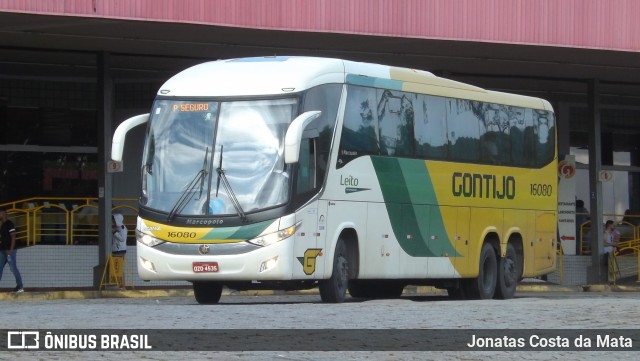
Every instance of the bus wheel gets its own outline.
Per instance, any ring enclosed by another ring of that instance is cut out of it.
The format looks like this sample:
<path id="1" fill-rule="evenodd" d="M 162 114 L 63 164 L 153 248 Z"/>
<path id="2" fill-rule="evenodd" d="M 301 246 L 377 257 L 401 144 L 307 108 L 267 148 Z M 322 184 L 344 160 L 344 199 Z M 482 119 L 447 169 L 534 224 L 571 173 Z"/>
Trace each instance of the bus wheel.
<path id="1" fill-rule="evenodd" d="M 519 276 L 518 274 L 517 257 L 515 249 L 511 243 L 508 243 L 505 257 L 501 258 L 498 267 L 498 276 L 495 297 L 499 299 L 511 299 L 515 294 Z"/>
<path id="2" fill-rule="evenodd" d="M 467 283 L 466 292 L 469 298 L 489 299 L 493 298 L 495 292 L 497 281 L 497 263 L 495 251 L 489 243 L 485 243 L 482 248 L 480 256 L 479 271 L 478 278 L 468 280 Z"/>
<path id="3" fill-rule="evenodd" d="M 223 286 L 221 283 L 216 282 L 194 281 L 193 286 L 194 295 L 196 300 L 199 304 L 217 304 L 221 297 Z"/>
<path id="4" fill-rule="evenodd" d="M 340 303 L 344 301 L 348 284 L 348 265 L 347 250 L 343 240 L 339 239 L 336 246 L 333 262 L 333 268 L 332 275 L 329 279 L 321 281 L 319 287 L 320 296 L 323 302 L 332 303 Z"/>

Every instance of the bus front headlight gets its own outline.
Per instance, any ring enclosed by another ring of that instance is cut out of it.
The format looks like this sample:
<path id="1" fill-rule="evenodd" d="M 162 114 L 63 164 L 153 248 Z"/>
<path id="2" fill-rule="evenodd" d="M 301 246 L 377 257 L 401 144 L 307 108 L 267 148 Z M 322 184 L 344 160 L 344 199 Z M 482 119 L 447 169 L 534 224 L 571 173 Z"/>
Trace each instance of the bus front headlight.
<path id="1" fill-rule="evenodd" d="M 154 247 L 161 244 L 166 242 L 147 234 L 137 231 L 136 233 L 136 237 L 137 241 L 145 245 L 150 247 Z"/>
<path id="2" fill-rule="evenodd" d="M 247 242 L 251 243 L 256 245 L 265 247 L 283 240 L 292 236 L 295 232 L 300 226 L 301 221 L 293 226 L 287 228 L 279 231 L 257 237 L 253 239 L 248 240 Z"/>

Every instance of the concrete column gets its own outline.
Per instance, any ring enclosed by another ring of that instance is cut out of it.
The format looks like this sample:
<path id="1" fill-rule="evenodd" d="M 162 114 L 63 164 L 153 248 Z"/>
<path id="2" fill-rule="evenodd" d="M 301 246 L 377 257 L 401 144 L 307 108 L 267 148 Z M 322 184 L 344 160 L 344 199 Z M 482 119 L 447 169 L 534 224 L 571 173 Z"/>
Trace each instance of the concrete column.
<path id="1" fill-rule="evenodd" d="M 111 249 L 111 218 L 112 196 L 112 174 L 107 172 L 107 163 L 110 158 L 112 130 L 113 92 L 113 83 L 110 72 L 110 54 L 105 52 L 96 53 L 97 59 L 97 120 L 98 142 L 98 167 L 101 171 L 98 174 L 98 199 L 99 221 L 99 248 L 98 265 L 94 267 L 94 273 L 93 282 L 95 289 L 99 288 L 108 255 Z"/>
<path id="2" fill-rule="evenodd" d="M 602 186 L 599 180 L 599 176 L 602 166 L 601 122 L 599 81 L 595 79 L 588 80 L 588 105 L 591 125 L 589 139 L 589 179 L 590 195 L 591 239 L 592 265 L 588 269 L 587 281 L 591 284 L 607 283 L 607 270 L 602 267 L 601 260 L 601 255 L 603 244 L 603 231 L 602 216 L 603 212 L 602 191 Z"/>

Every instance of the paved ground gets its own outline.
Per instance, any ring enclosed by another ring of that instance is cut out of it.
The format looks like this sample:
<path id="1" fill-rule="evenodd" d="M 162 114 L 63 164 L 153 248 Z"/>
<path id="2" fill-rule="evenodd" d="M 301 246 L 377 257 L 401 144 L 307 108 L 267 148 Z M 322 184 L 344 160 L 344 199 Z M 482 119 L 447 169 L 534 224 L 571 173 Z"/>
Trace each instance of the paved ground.
<path id="1" fill-rule="evenodd" d="M 521 285 L 516 298 L 511 300 L 461 301 L 450 300 L 428 288 L 409 288 L 403 298 L 394 300 L 350 301 L 343 304 L 322 304 L 314 291 L 301 294 L 225 293 L 219 305 L 205 306 L 197 305 L 189 290 L 153 291 L 148 290 L 55 293 L 27 293 L 15 296 L 4 294 L 0 303 L 2 328 L 23 329 L 158 329 L 181 330 L 232 329 L 283 330 L 327 329 L 331 330 L 358 329 L 452 329 L 464 334 L 468 329 L 495 330 L 508 334 L 536 329 L 581 330 L 588 332 L 607 332 L 613 329 L 637 329 L 640 318 L 640 294 L 635 286 L 619 287 L 593 286 L 585 293 L 583 288 L 535 285 Z M 588 361 L 605 359 L 632 360 L 640 358 L 639 352 L 611 351 L 576 352 L 568 351 L 482 351 L 410 352 L 406 351 L 260 352 L 255 351 L 203 352 L 140 351 L 136 352 L 68 351 L 9 352 L 0 350 L 0 360 L 82 360 L 86 359 L 171 360 L 175 359 L 196 360 L 408 360 L 448 359 L 453 360 L 511 360 L 516 359 L 547 360 L 551 359 Z M 248 337 L 247 344 L 255 342 Z"/>

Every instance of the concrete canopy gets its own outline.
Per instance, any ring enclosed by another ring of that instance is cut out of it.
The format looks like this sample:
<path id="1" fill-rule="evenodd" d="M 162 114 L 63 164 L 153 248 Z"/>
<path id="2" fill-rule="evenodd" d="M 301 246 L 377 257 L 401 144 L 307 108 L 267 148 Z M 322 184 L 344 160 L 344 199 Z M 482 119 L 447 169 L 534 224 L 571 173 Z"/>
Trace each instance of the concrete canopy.
<path id="1" fill-rule="evenodd" d="M 620 101 L 636 102 L 640 93 L 640 54 L 633 52 L 550 46 L 541 46 L 450 40 L 437 40 L 319 32 L 286 31 L 175 23 L 25 14 L 0 12 L 0 77 L 27 76 L 47 76 L 81 78 L 93 78 L 95 74 L 95 52 L 112 52 L 112 73 L 116 81 L 131 81 L 146 79 L 163 80 L 185 67 L 210 59 L 270 55 L 308 55 L 332 57 L 410 67 L 422 69 L 491 89 L 531 93 L 543 97 L 559 99 L 578 95 L 581 100 L 586 92 L 585 80 L 595 78 L 600 79 L 602 96 L 613 95 Z"/>

